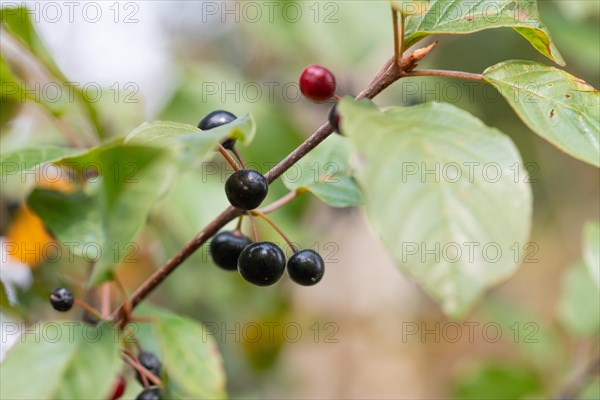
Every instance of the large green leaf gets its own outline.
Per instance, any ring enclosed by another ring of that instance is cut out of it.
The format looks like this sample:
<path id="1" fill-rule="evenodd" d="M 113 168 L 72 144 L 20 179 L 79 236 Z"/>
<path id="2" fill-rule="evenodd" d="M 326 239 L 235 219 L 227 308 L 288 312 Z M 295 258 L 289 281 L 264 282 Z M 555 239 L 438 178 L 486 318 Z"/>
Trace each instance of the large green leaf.
<path id="1" fill-rule="evenodd" d="M 75 149 L 63 147 L 51 146 L 43 146 L 43 147 L 19 149 L 2 154 L 0 154 L 0 166 L 1 174 L 3 179 L 10 175 L 16 174 L 22 171 L 32 169 L 43 163 L 54 161 L 64 156 L 78 152 Z"/>
<path id="2" fill-rule="evenodd" d="M 594 282 L 589 272 L 582 263 L 578 263 L 569 269 L 564 276 L 562 284 L 562 291 L 559 303 L 559 316 L 564 326 L 573 334 L 579 336 L 590 336 L 597 335 L 600 331 L 600 304 L 598 300 L 600 297 L 600 291 L 598 287 Z"/>
<path id="3" fill-rule="evenodd" d="M 136 246 L 133 241 L 143 226 L 155 202 L 168 188 L 170 178 L 174 171 L 174 164 L 164 149 L 153 147 L 121 143 L 117 140 L 78 155 L 60 158 L 54 161 L 57 165 L 68 168 L 78 174 L 94 173 L 98 175 L 90 191 L 71 194 L 57 193 L 39 189 L 32 192 L 27 203 L 39 216 L 57 238 L 76 254 L 86 256 L 96 263 L 89 283 L 95 285 L 111 279 L 116 266 L 127 257 L 126 261 L 130 262 L 134 261 Z"/>
<path id="4" fill-rule="evenodd" d="M 528 127 L 540 136 L 574 157 L 596 166 L 600 166 L 600 99 L 599 92 L 587 83 L 561 70 L 528 61 L 513 60 L 497 64 L 484 70 L 484 79 L 497 88 Z"/>
<path id="5" fill-rule="evenodd" d="M 346 207 L 361 204 L 361 192 L 354 179 L 350 175 L 349 167 L 350 147 L 348 140 L 338 135 L 332 135 L 297 163 L 284 178 L 284 183 L 290 190 L 307 190 L 326 203 L 334 207 Z"/>
<path id="6" fill-rule="evenodd" d="M 584 228 L 583 237 L 584 241 L 583 246 L 583 258 L 590 274 L 590 275 L 600 289 L 600 224 L 596 222 L 588 222 Z"/>
<path id="7" fill-rule="evenodd" d="M 140 339 L 143 345 L 158 352 L 162 359 L 167 386 L 165 390 L 171 399 L 212 399 L 225 398 L 225 376 L 219 351 L 211 334 L 199 323 L 191 319 L 149 306 L 144 306 L 140 315 L 148 315 L 152 318 L 151 329 L 141 332 Z"/>
<path id="8" fill-rule="evenodd" d="M 533 45 L 535 49 L 558 64 L 564 66 L 564 61 L 553 43 L 547 30 L 540 21 L 536 0 L 431 0 L 429 8 L 425 13 L 407 18 L 405 42 L 407 48 L 430 34 L 466 34 L 492 28 L 507 27 L 513 28 Z"/>
<path id="9" fill-rule="evenodd" d="M 468 113 L 448 104 L 429 103 L 407 108 L 393 108 L 383 113 L 373 107 L 372 103 L 344 99 L 340 105 L 342 129 L 350 137 L 361 160 L 356 174 L 365 194 L 367 216 L 402 268 L 419 282 L 442 306 L 447 314 L 457 317 L 463 316 L 475 300 L 487 288 L 512 274 L 517 266 L 521 249 L 528 237 L 532 204 L 530 187 L 515 177 L 524 176 L 520 155 L 510 139 L 495 129 L 488 127 Z"/>
<path id="10" fill-rule="evenodd" d="M 0 391 L 2 399 L 88 399 L 107 398 L 110 393 L 115 377 L 122 365 L 119 356 L 119 338 L 113 326 L 105 325 L 98 327 L 80 322 L 59 321 L 38 324 L 23 334 L 13 349 L 8 353 L 5 361 L 1 364 L 0 383 Z"/>

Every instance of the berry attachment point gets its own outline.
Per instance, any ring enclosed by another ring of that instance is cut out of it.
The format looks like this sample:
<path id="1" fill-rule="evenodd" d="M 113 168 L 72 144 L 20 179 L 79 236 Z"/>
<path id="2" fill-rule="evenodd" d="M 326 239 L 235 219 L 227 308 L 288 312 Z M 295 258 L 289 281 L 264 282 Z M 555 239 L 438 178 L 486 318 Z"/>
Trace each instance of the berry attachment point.
<path id="1" fill-rule="evenodd" d="M 340 116 L 338 110 L 337 112 L 337 107 L 338 103 L 336 103 L 330 110 L 328 116 L 328 120 L 333 129 L 335 133 L 342 134 L 339 127 L 340 121 Z"/>

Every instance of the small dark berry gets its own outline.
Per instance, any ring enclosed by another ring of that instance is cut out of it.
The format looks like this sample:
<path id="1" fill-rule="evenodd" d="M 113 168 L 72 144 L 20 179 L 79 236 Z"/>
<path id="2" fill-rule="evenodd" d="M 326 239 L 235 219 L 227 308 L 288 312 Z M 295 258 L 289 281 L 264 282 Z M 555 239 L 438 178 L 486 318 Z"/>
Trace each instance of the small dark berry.
<path id="1" fill-rule="evenodd" d="M 160 394 L 159 389 L 155 388 L 151 388 L 153 389 L 147 389 L 141 392 L 136 398 L 136 400 L 160 400 Z"/>
<path id="2" fill-rule="evenodd" d="M 320 281 L 324 274 L 324 270 L 325 266 L 322 257 L 315 251 L 309 249 L 303 250 L 297 252 L 290 257 L 287 263 L 288 274 L 293 281 L 301 285 L 308 286 L 314 285 Z"/>
<path id="3" fill-rule="evenodd" d="M 113 393 L 111 397 L 111 400 L 116 400 L 120 398 L 124 393 L 126 385 L 126 381 L 122 375 L 121 374 L 118 378 L 116 383 L 114 387 Z"/>
<path id="4" fill-rule="evenodd" d="M 336 84 L 335 77 L 331 71 L 319 65 L 308 65 L 302 72 L 299 81 L 300 89 L 303 95 L 308 99 L 317 102 L 322 102 L 330 98 L 335 94 Z"/>
<path id="5" fill-rule="evenodd" d="M 233 173 L 227 180 L 225 186 L 226 195 L 231 205 L 237 208 L 245 210 L 252 210 L 258 207 L 266 197 L 268 192 L 268 183 L 264 176 L 257 171 L 253 170 L 240 170 Z"/>
<path id="6" fill-rule="evenodd" d="M 340 117 L 339 113 L 337 110 L 337 104 L 338 106 L 337 102 L 330 110 L 328 116 L 328 120 L 333 129 L 335 133 L 341 134 L 340 127 L 339 129 Z"/>
<path id="7" fill-rule="evenodd" d="M 141 365 L 154 375 L 159 378 L 161 374 L 161 363 L 159 359 L 153 354 L 149 352 L 142 352 L 138 355 L 138 359 Z M 136 377 L 139 383 L 143 384 L 143 380 L 141 374 L 138 372 L 136 372 Z"/>
<path id="8" fill-rule="evenodd" d="M 282 250 L 276 244 L 269 242 L 259 242 L 248 245 L 242 252 L 238 260 L 238 269 L 243 278 L 249 282 L 259 286 L 267 286 L 273 284 L 279 280 L 283 274 L 285 267 L 285 256 Z"/>
<path id="9" fill-rule="evenodd" d="M 74 301 L 74 297 L 72 292 L 65 288 L 57 288 L 51 293 L 50 298 L 50 302 L 52 306 L 56 311 L 65 312 L 71 309 L 73 305 Z"/>
<path id="10" fill-rule="evenodd" d="M 198 124 L 198 128 L 204 131 L 212 129 L 234 121 L 237 117 L 233 114 L 227 111 L 221 110 L 216 110 L 206 115 Z M 224 148 L 231 149 L 235 144 L 235 139 L 226 139 L 222 144 Z"/>
<path id="11" fill-rule="evenodd" d="M 246 246 L 250 245 L 252 242 L 248 237 L 238 232 L 223 231 L 216 235 L 212 240 L 210 244 L 210 253 L 213 260 L 216 265 L 226 270 L 237 270 L 237 262 L 240 254 Z"/>

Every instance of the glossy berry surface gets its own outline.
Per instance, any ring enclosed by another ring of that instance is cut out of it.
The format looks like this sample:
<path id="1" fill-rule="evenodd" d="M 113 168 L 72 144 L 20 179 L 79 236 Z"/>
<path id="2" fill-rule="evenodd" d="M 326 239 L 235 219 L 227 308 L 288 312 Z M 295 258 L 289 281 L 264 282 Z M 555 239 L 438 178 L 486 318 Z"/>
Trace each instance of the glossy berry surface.
<path id="1" fill-rule="evenodd" d="M 253 242 L 248 237 L 241 234 L 227 231 L 223 231 L 216 235 L 212 240 L 210 244 L 210 253 L 213 260 L 216 265 L 226 270 L 237 270 L 237 262 L 241 252 L 243 251 L 245 247 L 251 244 Z"/>
<path id="2" fill-rule="evenodd" d="M 291 256 L 287 263 L 288 274 L 293 281 L 301 285 L 308 286 L 314 285 L 320 281 L 324 274 L 325 265 L 321 256 L 313 250 L 308 249 L 299 251 Z"/>
<path id="3" fill-rule="evenodd" d="M 161 374 L 161 363 L 159 359 L 153 354 L 149 352 L 142 352 L 138 355 L 138 359 L 141 365 L 154 375 L 159 378 Z M 136 372 L 136 377 L 139 383 L 143 384 L 143 380 L 139 372 Z"/>
<path id="4" fill-rule="evenodd" d="M 271 285 L 278 281 L 283 274 L 285 267 L 285 256 L 282 250 L 276 244 L 269 242 L 257 242 L 246 247 L 242 252 L 238 260 L 238 269 L 243 278 L 249 282 L 259 286 L 266 286 Z"/>
<path id="5" fill-rule="evenodd" d="M 111 398 L 111 400 L 116 400 L 120 398 L 124 393 L 126 385 L 126 382 L 123 376 L 119 376 L 115 384 Z"/>
<path id="6" fill-rule="evenodd" d="M 151 389 L 147 389 L 141 392 L 136 398 L 136 400 L 160 400 L 160 394 L 159 389 L 155 388 Z"/>
<path id="7" fill-rule="evenodd" d="M 338 111 L 337 110 L 337 104 L 338 106 L 337 102 L 330 110 L 328 116 L 328 120 L 333 129 L 335 133 L 341 134 L 339 126 L 340 120 L 340 116 Z"/>
<path id="8" fill-rule="evenodd" d="M 303 95 L 308 99 L 317 102 L 321 102 L 330 98 L 335 94 L 336 84 L 335 77 L 331 71 L 319 65 L 308 65 L 302 72 L 299 81 L 300 89 Z"/>
<path id="9" fill-rule="evenodd" d="M 264 176 L 257 171 L 253 170 L 239 170 L 232 174 L 227 180 L 225 184 L 225 192 L 230 204 L 237 208 L 245 210 L 251 210 L 256 208 L 262 203 L 268 192 L 268 183 Z"/>
<path id="10" fill-rule="evenodd" d="M 65 288 L 57 288 L 51 293 L 50 298 L 50 302 L 52 306 L 56 311 L 65 312 L 71 309 L 73 305 L 74 301 L 74 297 L 72 292 Z"/>
<path id="11" fill-rule="evenodd" d="M 199 123 L 198 128 L 204 131 L 212 129 L 226 124 L 231 122 L 237 118 L 235 115 L 227 111 L 221 110 L 216 110 L 206 115 Z M 230 149 L 235 145 L 235 139 L 226 139 L 222 144 L 225 148 Z"/>

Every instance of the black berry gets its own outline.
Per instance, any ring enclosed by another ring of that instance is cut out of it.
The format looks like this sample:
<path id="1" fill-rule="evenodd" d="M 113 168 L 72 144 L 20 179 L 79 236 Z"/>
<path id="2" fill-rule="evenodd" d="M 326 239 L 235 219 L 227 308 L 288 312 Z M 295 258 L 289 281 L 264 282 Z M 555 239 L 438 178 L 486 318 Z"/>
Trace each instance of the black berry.
<path id="1" fill-rule="evenodd" d="M 331 71 L 319 65 L 309 65 L 302 71 L 299 82 L 301 93 L 308 99 L 317 102 L 321 102 L 330 98 L 335 94 L 336 84 L 335 77 Z"/>
<path id="2" fill-rule="evenodd" d="M 160 394 L 159 389 L 155 388 L 150 388 L 152 389 L 147 389 L 141 392 L 136 398 L 136 400 L 160 400 Z"/>
<path id="3" fill-rule="evenodd" d="M 337 102 L 330 110 L 328 116 L 328 120 L 333 129 L 335 133 L 341 134 L 339 126 L 340 120 L 340 116 L 338 111 L 337 110 L 337 104 L 338 106 Z"/>
<path id="4" fill-rule="evenodd" d="M 244 248 L 253 242 L 247 237 L 238 232 L 223 231 L 216 235 L 212 240 L 210 244 L 210 253 L 213 260 L 216 265 L 226 270 L 237 270 L 237 262 L 240 255 Z"/>
<path id="5" fill-rule="evenodd" d="M 52 306 L 56 311 L 65 312 L 71 309 L 73 305 L 74 301 L 74 297 L 72 292 L 65 288 L 57 288 L 51 293 L 50 298 L 50 302 Z"/>
<path id="6" fill-rule="evenodd" d="M 287 263 L 288 274 L 293 281 L 301 285 L 308 286 L 314 285 L 320 281 L 324 274 L 324 262 L 321 256 L 313 250 L 308 249 L 306 250 L 302 250 L 297 252 L 290 257 Z"/>
<path id="7" fill-rule="evenodd" d="M 159 359 L 153 354 L 149 352 L 142 352 L 138 355 L 138 359 L 141 365 L 154 375 L 159 378 L 161 374 L 161 363 Z M 141 374 L 138 372 L 136 372 L 136 377 L 139 382 L 143 385 L 143 380 Z"/>
<path id="8" fill-rule="evenodd" d="M 259 286 L 266 286 L 276 283 L 281 277 L 285 268 L 285 256 L 282 250 L 276 244 L 269 242 L 258 242 L 248 245 L 242 252 L 238 260 L 238 269 L 243 278 L 249 282 Z"/>
<path id="9" fill-rule="evenodd" d="M 239 170 L 232 174 L 227 180 L 225 186 L 226 195 L 229 201 L 234 207 L 245 210 L 251 210 L 256 208 L 262 203 L 268 192 L 268 183 L 264 176 L 257 171 L 253 170 Z"/>
<path id="10" fill-rule="evenodd" d="M 227 111 L 221 110 L 216 110 L 206 115 L 199 123 L 198 128 L 204 131 L 212 129 L 223 125 L 231 122 L 237 118 L 235 115 Z M 222 144 L 224 148 L 231 149 L 235 144 L 235 139 L 226 139 Z"/>

